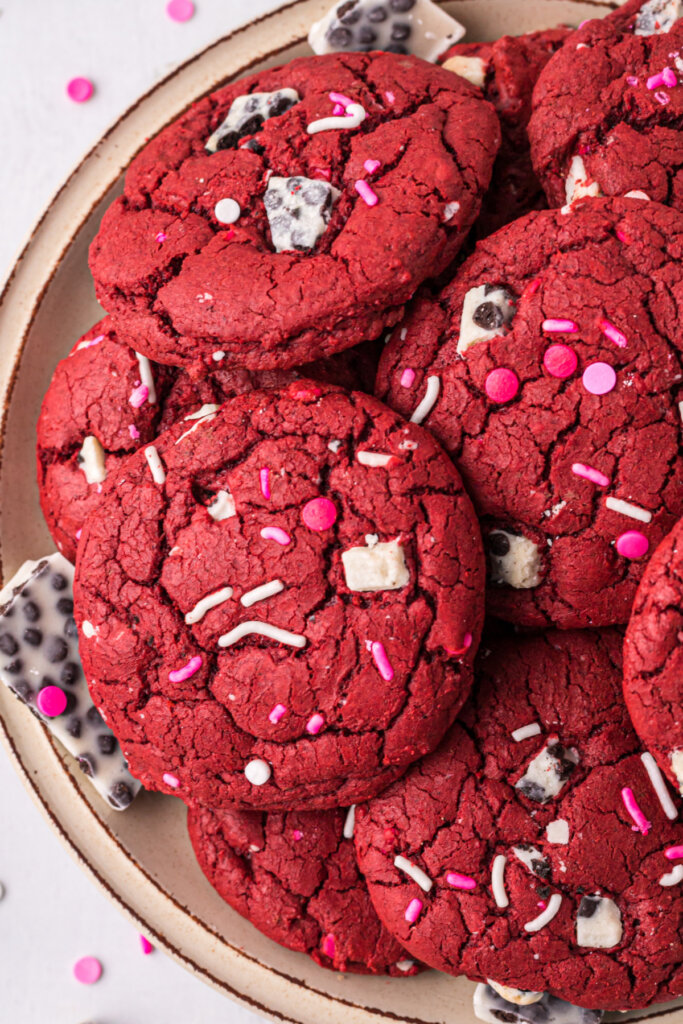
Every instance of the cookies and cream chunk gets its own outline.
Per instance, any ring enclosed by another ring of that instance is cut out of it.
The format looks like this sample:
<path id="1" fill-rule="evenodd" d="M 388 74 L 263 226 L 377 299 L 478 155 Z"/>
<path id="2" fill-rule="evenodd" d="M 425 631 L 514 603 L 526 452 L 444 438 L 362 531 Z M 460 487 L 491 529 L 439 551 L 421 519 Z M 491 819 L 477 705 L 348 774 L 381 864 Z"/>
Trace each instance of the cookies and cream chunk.
<path id="1" fill-rule="evenodd" d="M 538 546 L 529 538 L 500 529 L 490 532 L 487 540 L 489 564 L 492 583 L 504 584 L 516 589 L 530 589 L 538 586 L 541 580 L 541 556 Z"/>
<path id="2" fill-rule="evenodd" d="M 514 316 L 516 308 L 514 297 L 503 287 L 489 284 L 484 284 L 471 289 L 466 293 L 463 304 L 457 350 L 458 354 L 463 354 L 473 345 L 507 333 L 507 328 Z"/>
<path id="3" fill-rule="evenodd" d="M 233 101 L 226 117 L 205 143 L 205 149 L 211 153 L 224 149 L 236 147 L 241 138 L 256 133 L 267 119 L 283 114 L 298 102 L 300 98 L 296 90 L 288 87 L 272 92 L 255 93 L 239 96 Z"/>
<path id="4" fill-rule="evenodd" d="M 621 914 L 617 904 L 610 898 L 597 895 L 582 896 L 576 919 L 576 933 L 577 945 L 595 948 L 613 948 L 621 941 L 623 930 Z"/>
<path id="5" fill-rule="evenodd" d="M 325 230 L 330 220 L 333 205 L 340 195 L 339 190 L 325 181 L 296 176 L 288 178 L 273 176 L 268 181 L 264 202 L 269 223 L 272 242 L 276 252 L 312 249 Z"/>

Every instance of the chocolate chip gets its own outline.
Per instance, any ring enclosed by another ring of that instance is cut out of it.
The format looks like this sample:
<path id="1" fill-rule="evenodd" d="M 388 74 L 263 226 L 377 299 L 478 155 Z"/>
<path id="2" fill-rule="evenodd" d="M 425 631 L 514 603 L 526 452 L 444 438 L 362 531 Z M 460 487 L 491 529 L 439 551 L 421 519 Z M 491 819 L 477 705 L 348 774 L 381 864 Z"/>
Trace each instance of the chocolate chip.
<path id="1" fill-rule="evenodd" d="M 23 668 L 23 664 L 21 659 L 15 659 L 4 666 L 4 671 L 14 675 L 19 674 Z"/>
<path id="2" fill-rule="evenodd" d="M 45 657 L 51 663 L 57 663 L 64 660 L 67 657 L 69 649 L 65 640 L 60 637 L 52 636 L 47 639 L 45 646 Z"/>
<path id="3" fill-rule="evenodd" d="M 404 23 L 396 23 L 391 30 L 391 39 L 395 41 L 402 41 L 408 39 L 411 33 L 411 26 Z"/>
<path id="4" fill-rule="evenodd" d="M 416 0 L 390 0 L 390 7 L 393 11 L 402 13 L 411 9 L 415 4 Z"/>
<path id="5" fill-rule="evenodd" d="M 266 191 L 263 198 L 264 204 L 267 208 L 273 210 L 279 208 L 283 201 L 283 195 L 279 192 L 274 190 L 272 191 Z"/>
<path id="6" fill-rule="evenodd" d="M 386 48 L 386 52 L 388 52 L 400 55 L 407 55 L 409 51 L 405 46 L 399 43 L 390 43 Z"/>
<path id="7" fill-rule="evenodd" d="M 301 196 L 308 205 L 318 205 L 325 202 L 330 196 L 329 189 L 325 184 L 313 182 L 301 191 Z"/>
<path id="8" fill-rule="evenodd" d="M 22 639 L 31 646 L 38 647 L 42 643 L 43 635 L 39 629 L 32 627 L 27 627 L 23 632 Z"/>
<path id="9" fill-rule="evenodd" d="M 296 101 L 290 97 L 280 95 L 267 107 L 268 115 L 270 117 L 280 116 L 294 106 Z"/>
<path id="10" fill-rule="evenodd" d="M 23 701 L 28 702 L 31 697 L 33 692 L 32 689 L 27 681 L 23 679 L 19 679 L 12 683 L 12 689 Z"/>
<path id="11" fill-rule="evenodd" d="M 60 673 L 60 683 L 70 686 L 76 683 L 80 676 L 80 667 L 77 663 L 71 662 L 66 662 L 63 666 Z"/>
<path id="12" fill-rule="evenodd" d="M 67 586 L 67 580 L 62 574 L 56 573 L 51 576 L 51 585 L 54 590 L 60 591 L 64 590 Z"/>
<path id="13" fill-rule="evenodd" d="M 58 600 L 56 606 L 59 613 L 66 616 L 69 616 L 73 614 L 73 599 L 63 597 Z"/>
<path id="14" fill-rule="evenodd" d="M 109 755 L 113 754 L 117 747 L 117 742 L 114 736 L 110 733 L 106 733 L 104 734 L 98 734 L 96 739 L 99 752 L 104 755 Z"/>
<path id="15" fill-rule="evenodd" d="M 370 9 L 367 14 L 367 19 L 373 23 L 383 22 L 388 16 L 386 9 L 381 6 L 377 6 Z"/>
<path id="16" fill-rule="evenodd" d="M 77 759 L 80 768 L 87 776 L 92 777 L 96 774 L 97 766 L 95 759 L 89 754 L 82 754 Z"/>
<path id="17" fill-rule="evenodd" d="M 339 21 L 346 25 L 350 24 L 354 24 L 361 18 L 361 11 L 356 9 L 358 0 L 348 0 L 348 2 L 344 4 L 337 10 L 336 14 Z"/>
<path id="18" fill-rule="evenodd" d="M 75 717 L 69 720 L 66 725 L 66 730 L 72 737 L 78 739 L 81 735 L 82 727 L 81 718 Z"/>
<path id="19" fill-rule="evenodd" d="M 40 617 L 41 612 L 37 604 L 32 601 L 26 601 L 23 607 L 24 615 L 29 622 L 36 622 Z"/>
<path id="20" fill-rule="evenodd" d="M 77 638 L 78 633 L 75 621 L 73 617 L 71 617 L 66 620 L 63 631 L 65 636 L 72 638 Z"/>
<path id="21" fill-rule="evenodd" d="M 254 139 L 250 139 L 242 145 L 244 146 L 239 147 L 245 149 L 252 151 L 257 155 L 262 155 L 265 151 L 265 147 L 259 143 Z"/>
<path id="22" fill-rule="evenodd" d="M 472 318 L 476 325 L 488 331 L 495 330 L 501 327 L 505 320 L 503 312 L 495 303 L 488 301 L 480 304 L 473 313 Z"/>
<path id="23" fill-rule="evenodd" d="M 511 1012 L 493 1009 L 491 1012 L 494 1017 L 505 1024 L 517 1024 L 519 1017 L 515 1014 Z"/>
<path id="24" fill-rule="evenodd" d="M 219 138 L 216 144 L 217 151 L 234 148 L 239 140 L 239 136 L 237 132 L 233 131 L 228 131 Z"/>
<path id="25" fill-rule="evenodd" d="M 542 886 L 537 889 L 538 896 L 542 900 L 548 900 L 551 894 L 551 889 L 547 886 Z"/>
<path id="26" fill-rule="evenodd" d="M 523 780 L 517 788 L 530 800 L 541 803 L 545 802 L 546 796 L 545 792 L 542 786 L 529 780 Z"/>
<path id="27" fill-rule="evenodd" d="M 112 788 L 110 792 L 110 802 L 118 809 L 123 809 L 129 806 L 133 798 L 130 788 L 124 782 L 117 782 Z"/>
<path id="28" fill-rule="evenodd" d="M 550 877 L 551 867 L 548 861 L 544 859 L 536 859 L 531 861 L 531 867 L 533 872 L 540 878 L 545 879 Z"/>
<path id="29" fill-rule="evenodd" d="M 510 547 L 510 542 L 503 532 L 494 532 L 488 535 L 488 545 L 490 552 L 496 556 L 501 557 L 509 553 Z"/>
<path id="30" fill-rule="evenodd" d="M 8 633 L 0 634 L 0 651 L 9 656 L 14 655 L 18 650 L 18 645 L 14 637 Z"/>
<path id="31" fill-rule="evenodd" d="M 377 33 L 368 26 L 362 26 L 358 32 L 358 38 L 361 44 L 369 45 L 377 41 Z"/>
<path id="32" fill-rule="evenodd" d="M 353 36 L 350 30 L 341 26 L 336 26 L 328 32 L 327 35 L 328 40 L 332 46 L 341 48 L 348 47 L 353 43 Z"/>
<path id="33" fill-rule="evenodd" d="M 265 118 L 260 114 L 257 113 L 244 122 L 240 127 L 239 133 L 241 137 L 254 134 L 262 127 Z"/>
<path id="34" fill-rule="evenodd" d="M 97 708 L 93 704 L 88 710 L 86 714 L 87 719 L 91 724 L 98 725 L 105 725 L 104 721 Z"/>

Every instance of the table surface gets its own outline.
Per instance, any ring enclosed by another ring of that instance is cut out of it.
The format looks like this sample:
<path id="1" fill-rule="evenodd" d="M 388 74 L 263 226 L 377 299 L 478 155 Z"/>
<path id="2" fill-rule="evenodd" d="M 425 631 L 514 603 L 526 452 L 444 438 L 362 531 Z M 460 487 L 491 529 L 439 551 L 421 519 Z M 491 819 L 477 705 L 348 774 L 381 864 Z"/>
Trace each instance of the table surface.
<path id="1" fill-rule="evenodd" d="M 197 0 L 195 17 L 181 25 L 167 18 L 164 0 L 1 0 L 0 5 L 0 120 L 4 169 L 0 211 L 0 278 L 4 278 L 34 223 L 74 165 L 131 103 L 180 63 L 244 21 L 281 5 L 278 0 Z M 9 1024 L 255 1024 L 260 1019 L 200 982 L 159 951 L 143 957 L 135 930 L 83 874 L 47 826 L 0 749 L 0 881 L 6 890 L 0 905 L 0 1018 Z M 85 954 L 99 957 L 105 970 L 99 983 L 83 987 L 72 976 L 72 964 Z M 75 76 L 86 76 L 96 84 L 94 97 L 84 105 L 71 102 L 65 94 L 66 83 Z"/>

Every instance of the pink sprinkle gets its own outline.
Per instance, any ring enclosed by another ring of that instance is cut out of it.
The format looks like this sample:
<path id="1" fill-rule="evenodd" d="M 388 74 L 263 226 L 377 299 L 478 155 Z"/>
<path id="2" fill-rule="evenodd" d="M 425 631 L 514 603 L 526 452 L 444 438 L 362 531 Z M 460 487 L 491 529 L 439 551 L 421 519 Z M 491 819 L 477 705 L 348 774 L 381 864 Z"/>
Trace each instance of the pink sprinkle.
<path id="1" fill-rule="evenodd" d="M 191 19 L 195 12 L 194 3 L 190 0 L 170 0 L 166 7 L 166 13 L 171 20 L 181 23 Z"/>
<path id="2" fill-rule="evenodd" d="M 665 105 L 670 102 L 670 95 L 662 90 L 659 90 L 654 93 L 654 97 L 660 104 Z"/>
<path id="3" fill-rule="evenodd" d="M 67 94 L 72 101 L 79 103 L 83 103 L 90 99 L 94 91 L 93 83 L 88 79 L 83 77 L 76 77 L 69 81 L 66 88 Z"/>
<path id="4" fill-rule="evenodd" d="M 319 397 L 322 393 L 321 389 L 314 385 L 302 387 L 292 392 L 292 397 L 297 400 L 313 400 Z"/>
<path id="5" fill-rule="evenodd" d="M 574 474 L 587 480 L 601 487 L 607 487 L 610 482 L 609 478 L 604 474 L 597 470 L 589 466 L 578 463 L 573 463 L 571 469 Z"/>
<path id="6" fill-rule="evenodd" d="M 167 234 L 160 230 L 155 237 L 155 241 L 160 244 L 167 240 Z"/>
<path id="7" fill-rule="evenodd" d="M 638 85 L 639 81 L 637 77 L 638 76 L 627 76 L 626 80 L 628 85 L 634 87 Z"/>
<path id="8" fill-rule="evenodd" d="M 414 898 L 409 904 L 405 912 L 405 920 L 409 923 L 414 923 L 418 918 L 424 905 L 420 899 Z"/>
<path id="9" fill-rule="evenodd" d="M 63 713 L 67 705 L 67 698 L 65 692 L 59 687 L 52 685 L 48 685 L 39 691 L 36 700 L 38 708 L 46 717 L 53 718 L 57 717 Z"/>
<path id="10" fill-rule="evenodd" d="M 616 373 L 612 366 L 604 362 L 596 362 L 588 365 L 584 371 L 582 379 L 583 385 L 588 392 L 595 395 L 602 395 L 608 393 L 613 390 L 616 384 Z"/>
<path id="11" fill-rule="evenodd" d="M 344 114 L 345 109 L 343 105 L 338 103 L 334 105 L 332 112 L 333 116 L 339 116 Z"/>
<path id="12" fill-rule="evenodd" d="M 149 955 L 154 951 L 154 947 L 144 935 L 140 934 L 139 938 L 142 951 L 144 955 Z"/>
<path id="13" fill-rule="evenodd" d="M 616 234 L 618 239 L 623 243 L 628 245 L 628 239 L 624 232 L 620 229 L 617 229 Z"/>
<path id="14" fill-rule="evenodd" d="M 77 530 L 75 536 L 76 540 L 80 540 L 81 535 L 82 533 L 82 529 L 78 529 L 80 530 Z"/>
<path id="15" fill-rule="evenodd" d="M 538 277 L 534 279 L 526 286 L 522 295 L 522 298 L 526 298 L 530 297 L 537 292 L 540 287 L 542 278 Z"/>
<path id="16" fill-rule="evenodd" d="M 302 518 L 305 525 L 310 529 L 319 532 L 326 530 L 332 527 L 337 518 L 337 511 L 333 502 L 327 498 L 320 497 L 311 500 L 304 505 L 302 509 Z"/>
<path id="17" fill-rule="evenodd" d="M 336 947 L 334 935 L 330 933 L 331 934 L 326 935 L 322 944 L 322 950 L 325 955 L 331 959 L 333 959 L 335 955 Z"/>
<path id="18" fill-rule="evenodd" d="M 400 379 L 400 385 L 405 388 L 410 388 L 414 382 L 416 375 L 414 370 L 410 368 L 406 368 L 403 372 Z"/>
<path id="19" fill-rule="evenodd" d="M 371 187 L 366 181 L 360 179 L 355 182 L 354 188 L 368 206 L 372 207 L 378 204 L 378 198 Z"/>
<path id="20" fill-rule="evenodd" d="M 268 540 L 272 539 L 273 540 L 282 546 L 288 545 L 291 541 L 291 537 L 284 529 L 277 527 L 266 527 L 261 530 L 261 537 Z"/>
<path id="21" fill-rule="evenodd" d="M 551 318 L 543 321 L 542 326 L 543 330 L 550 333 L 578 333 L 578 326 L 574 321 L 567 319 L 555 319 Z"/>
<path id="22" fill-rule="evenodd" d="M 131 439 L 136 440 L 140 438 L 140 434 L 138 430 L 134 424 L 130 424 L 128 428 Z"/>
<path id="23" fill-rule="evenodd" d="M 627 531 L 619 536 L 616 541 L 616 550 L 621 556 L 631 560 L 635 560 L 644 556 L 647 552 L 649 548 L 649 542 L 646 536 L 639 531 L 634 530 L 632 531 Z"/>
<path id="24" fill-rule="evenodd" d="M 331 171 L 326 168 L 312 168 L 313 173 L 317 174 L 329 181 L 331 178 Z"/>
<path id="25" fill-rule="evenodd" d="M 263 498 L 270 499 L 271 495 L 269 479 L 269 469 L 265 467 L 259 471 L 260 485 Z"/>
<path id="26" fill-rule="evenodd" d="M 580 29 L 590 22 L 591 19 L 585 19 L 579 24 L 578 28 Z"/>
<path id="27" fill-rule="evenodd" d="M 544 366 L 548 373 L 554 377 L 561 379 L 565 379 L 573 374 L 576 370 L 578 362 L 575 352 L 568 346 L 561 344 L 553 344 L 545 351 L 543 360 Z"/>
<path id="28" fill-rule="evenodd" d="M 183 682 L 196 673 L 201 667 L 203 660 L 201 656 L 197 655 L 191 658 L 184 666 L 177 670 L 169 672 L 169 680 L 173 683 Z"/>
<path id="29" fill-rule="evenodd" d="M 472 643 L 473 637 L 471 633 L 467 632 L 463 638 L 463 647 L 456 649 L 445 648 L 446 652 L 449 656 L 461 656 L 468 650 Z"/>
<path id="30" fill-rule="evenodd" d="M 664 84 L 664 78 L 662 73 L 658 73 L 652 76 L 647 79 L 646 85 L 648 90 L 655 90 L 660 86 Z"/>
<path id="31" fill-rule="evenodd" d="M 629 814 L 635 823 L 634 831 L 640 831 L 643 835 L 647 835 L 652 826 L 650 822 L 646 819 L 636 800 L 632 791 L 629 787 L 624 787 L 621 791 L 622 800 Z"/>
<path id="32" fill-rule="evenodd" d="M 381 165 L 381 161 L 374 159 L 367 159 L 364 163 L 364 168 L 370 175 L 379 169 Z"/>
<path id="33" fill-rule="evenodd" d="M 278 723 L 287 712 L 287 707 L 278 702 L 272 709 L 268 716 L 270 722 L 274 725 Z"/>
<path id="34" fill-rule="evenodd" d="M 543 910 L 546 908 L 547 904 L 543 901 L 539 901 L 536 906 Z"/>
<path id="35" fill-rule="evenodd" d="M 140 408 L 147 400 L 149 392 L 148 386 L 144 384 L 141 384 L 133 390 L 129 398 L 129 404 L 134 408 Z"/>
<path id="36" fill-rule="evenodd" d="M 90 347 L 96 345 L 100 343 L 104 340 L 104 336 L 102 333 L 86 343 L 84 347 Z"/>
<path id="37" fill-rule="evenodd" d="M 676 75 L 674 71 L 669 67 L 665 67 L 662 73 L 662 78 L 663 84 L 669 87 L 673 87 L 678 84 L 678 80 Z"/>
<path id="38" fill-rule="evenodd" d="M 315 713 L 309 720 L 306 725 L 306 730 L 310 735 L 315 735 L 321 731 L 325 723 L 324 717 L 320 713 Z"/>
<path id="39" fill-rule="evenodd" d="M 178 778 L 174 775 L 170 773 L 164 773 L 162 777 L 162 781 L 171 788 L 176 789 L 180 787 L 180 782 Z"/>
<path id="40" fill-rule="evenodd" d="M 485 381 L 485 390 L 487 395 L 493 402 L 500 403 L 504 403 L 513 399 L 519 391 L 519 382 L 517 376 L 512 370 L 505 368 L 498 368 L 489 372 Z"/>
<path id="41" fill-rule="evenodd" d="M 370 649 L 373 658 L 380 674 L 385 681 L 391 681 L 394 676 L 394 671 L 386 653 L 384 646 L 381 642 L 376 641 L 371 643 Z"/>
<path id="42" fill-rule="evenodd" d="M 456 872 L 448 872 L 446 876 L 446 880 L 449 885 L 455 888 L 469 890 L 473 890 L 477 885 L 476 881 L 472 878 Z"/>
<path id="43" fill-rule="evenodd" d="M 348 97 L 344 94 L 336 92 L 329 92 L 329 99 L 334 103 L 341 105 L 344 109 L 354 101 Z"/>
<path id="44" fill-rule="evenodd" d="M 623 348 L 627 346 L 627 340 L 625 335 L 606 319 L 599 319 L 599 326 L 603 334 L 610 340 L 619 347 Z"/>
<path id="45" fill-rule="evenodd" d="M 683 845 L 668 847 L 664 852 L 665 857 L 671 860 L 683 858 Z"/>
<path id="46" fill-rule="evenodd" d="M 388 102 L 393 104 L 395 101 L 395 94 L 391 91 L 386 91 L 384 95 Z"/>
<path id="47" fill-rule="evenodd" d="M 92 984 L 98 981 L 102 973 L 102 966 L 99 960 L 90 956 L 79 959 L 73 967 L 73 973 L 76 980 L 83 984 Z"/>
<path id="48" fill-rule="evenodd" d="M 303 833 L 301 830 L 295 829 L 292 834 L 293 839 L 298 842 L 299 841 L 303 838 Z"/>

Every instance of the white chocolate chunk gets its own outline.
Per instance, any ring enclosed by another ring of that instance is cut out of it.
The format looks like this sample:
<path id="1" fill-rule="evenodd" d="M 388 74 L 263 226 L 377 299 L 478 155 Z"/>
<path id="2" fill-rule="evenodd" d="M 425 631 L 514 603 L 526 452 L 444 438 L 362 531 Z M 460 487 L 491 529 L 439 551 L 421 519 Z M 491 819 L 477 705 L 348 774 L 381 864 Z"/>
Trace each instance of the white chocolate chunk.
<path id="1" fill-rule="evenodd" d="M 213 153 L 220 149 L 235 147 L 242 136 L 251 135 L 259 130 L 264 120 L 284 113 L 300 100 L 298 93 L 293 88 L 284 88 L 270 93 L 255 93 L 239 96 L 233 101 L 226 117 L 206 142 L 205 147 L 208 152 Z"/>
<path id="2" fill-rule="evenodd" d="M 545 993 L 540 999 L 530 1004 L 513 1002 L 506 999 L 492 987 L 479 983 L 475 990 L 473 1002 L 474 1013 L 477 1018 L 487 1024 L 501 1024 L 502 1020 L 510 1024 L 599 1024 L 603 1016 L 603 1010 L 590 1010 L 578 1007 Z M 502 992 L 507 986 L 497 986 Z"/>
<path id="3" fill-rule="evenodd" d="M 525 772 L 515 784 L 515 788 L 521 791 L 528 799 L 544 804 L 558 795 L 579 762 L 579 755 L 575 749 L 562 747 L 560 743 L 555 741 L 542 749 L 529 764 Z"/>
<path id="4" fill-rule="evenodd" d="M 483 88 L 486 80 L 486 75 L 488 64 L 481 57 L 471 56 L 457 55 L 450 58 L 443 63 L 443 68 L 452 72 L 457 75 L 466 79 L 473 85 L 479 88 Z"/>
<path id="5" fill-rule="evenodd" d="M 343 552 L 341 556 L 344 569 L 346 585 L 351 591 L 372 592 L 399 589 L 408 584 L 411 578 L 405 560 L 403 548 L 396 540 L 385 543 L 377 543 L 368 547 L 353 547 Z"/>
<path id="6" fill-rule="evenodd" d="M 230 492 L 223 490 L 219 490 L 214 499 L 207 508 L 209 515 L 216 521 L 220 521 L 235 516 L 236 512 L 234 500 Z"/>
<path id="7" fill-rule="evenodd" d="M 546 839 L 550 844 L 565 845 L 569 842 L 569 827 L 568 822 L 564 819 L 557 819 L 550 822 L 546 827 Z"/>
<path id="8" fill-rule="evenodd" d="M 634 31 L 634 35 L 646 36 L 665 33 L 669 31 L 675 22 L 683 16 L 683 0 L 650 0 L 641 7 L 636 16 Z"/>
<path id="9" fill-rule="evenodd" d="M 487 979 L 487 984 L 507 1002 L 520 1006 L 526 1006 L 531 1005 L 539 1001 L 543 997 L 544 993 L 530 990 L 523 990 L 500 984 L 491 979 Z"/>
<path id="10" fill-rule="evenodd" d="M 601 195 L 600 185 L 590 178 L 581 155 L 575 155 L 572 159 L 565 182 L 565 195 L 567 206 L 563 210 L 567 210 L 574 202 L 583 197 L 589 196 L 596 197 Z"/>
<path id="11" fill-rule="evenodd" d="M 504 584 L 517 589 L 530 589 L 535 587 L 541 582 L 541 556 L 538 546 L 529 538 L 502 530 L 494 530 L 489 535 L 488 555 L 492 582 L 496 584 Z"/>
<path id="12" fill-rule="evenodd" d="M 325 181 L 298 176 L 288 178 L 272 176 L 268 181 L 264 202 L 269 223 L 272 243 L 276 252 L 312 249 L 325 230 L 330 220 L 334 203 L 340 196 L 339 190 Z"/>
<path id="13" fill-rule="evenodd" d="M 682 796 L 683 794 L 683 748 L 679 748 L 671 752 L 671 764 L 672 770 L 677 780 L 679 786 L 679 790 Z"/>
<path id="14" fill-rule="evenodd" d="M 77 458 L 80 468 L 84 474 L 88 484 L 98 484 L 103 482 L 106 478 L 105 453 L 100 441 L 92 435 L 88 435 L 84 440 Z"/>
<path id="15" fill-rule="evenodd" d="M 621 914 L 617 904 L 610 898 L 597 895 L 582 897 L 577 914 L 576 923 L 576 935 L 577 945 L 594 948 L 613 948 L 621 941 L 623 930 Z"/>
<path id="16" fill-rule="evenodd" d="M 504 288 L 488 284 L 484 284 L 469 290 L 464 297 L 462 310 L 457 352 L 462 355 L 473 345 L 507 333 L 508 326 L 514 317 L 516 306 L 513 296 Z"/>

